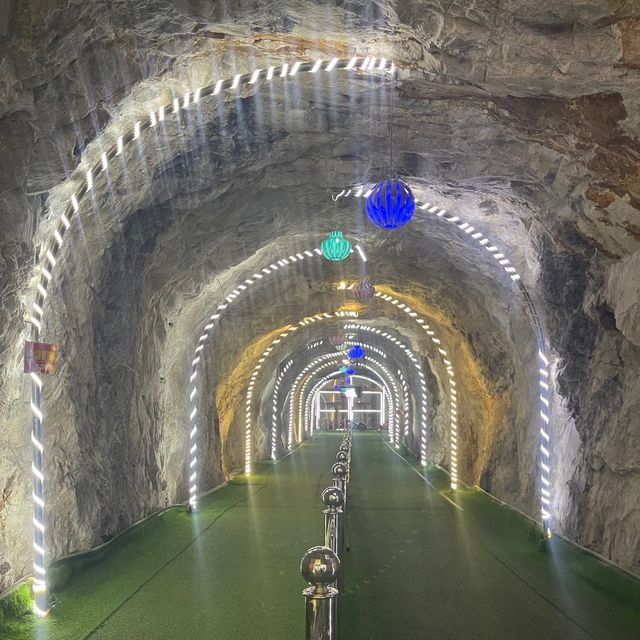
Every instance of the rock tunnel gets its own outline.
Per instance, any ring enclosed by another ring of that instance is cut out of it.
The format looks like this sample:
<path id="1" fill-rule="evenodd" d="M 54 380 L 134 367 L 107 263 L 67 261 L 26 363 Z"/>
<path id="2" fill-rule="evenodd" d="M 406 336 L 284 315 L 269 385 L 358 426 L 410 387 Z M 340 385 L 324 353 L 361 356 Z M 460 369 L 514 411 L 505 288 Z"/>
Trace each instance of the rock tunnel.
<path id="1" fill-rule="evenodd" d="M 389 396 L 389 440 L 449 474 L 451 489 L 476 486 L 539 523 L 545 533 L 561 535 L 636 575 L 640 574 L 640 397 L 638 108 L 640 15 L 636 2 L 590 0 L 580 3 L 383 1 L 301 2 L 10 2 L 0 4 L 1 313 L 0 591 L 33 574 L 34 531 L 43 564 L 104 544 L 137 522 L 173 504 L 187 504 L 263 460 L 280 457 L 306 437 L 313 390 L 339 354 L 328 338 L 342 333 L 366 349 L 370 375 Z M 409 186 L 417 203 L 411 221 L 396 229 L 380 229 L 367 219 L 367 201 L 379 181 L 398 178 Z M 56 344 L 59 362 L 53 376 L 23 373 L 25 340 Z M 352 245 L 347 259 L 335 263 L 322 256 L 321 243 L 337 228 Z M 376 294 L 364 301 L 353 296 L 353 287 L 366 277 Z"/>

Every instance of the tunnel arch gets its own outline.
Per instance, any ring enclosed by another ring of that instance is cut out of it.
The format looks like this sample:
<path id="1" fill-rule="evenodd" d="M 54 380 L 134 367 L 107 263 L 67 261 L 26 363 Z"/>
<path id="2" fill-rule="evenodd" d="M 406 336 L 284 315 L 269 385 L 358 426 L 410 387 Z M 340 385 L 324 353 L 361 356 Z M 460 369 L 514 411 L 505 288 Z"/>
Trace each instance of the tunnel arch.
<path id="1" fill-rule="evenodd" d="M 382 386 L 391 404 L 393 410 L 394 422 L 397 422 L 399 415 L 399 408 L 400 398 L 397 387 L 393 378 L 387 377 L 389 373 L 388 370 L 382 373 L 371 366 L 367 367 L 363 365 L 363 368 L 367 368 L 372 373 L 377 374 L 380 378 Z M 304 417 L 305 424 L 312 425 L 311 412 L 315 385 L 313 385 L 305 400 L 304 396 L 304 390 L 301 390 L 300 404 L 304 403 L 305 410 Z M 371 379 L 361 374 L 355 374 L 352 378 L 367 379 Z M 390 381 L 392 387 L 387 386 Z M 374 360 L 370 361 L 375 364 Z"/>
<path id="2" fill-rule="evenodd" d="M 143 131 L 154 127 L 171 113 L 179 117 L 180 109 L 186 109 L 206 97 L 218 95 L 222 89 L 236 89 L 243 84 L 253 84 L 264 77 L 268 80 L 276 76 L 274 67 L 270 67 L 268 71 L 256 70 L 249 74 L 236 74 L 232 80 L 220 80 L 216 84 L 187 93 L 182 100 L 174 99 L 173 103 L 151 112 L 147 120 L 135 122 L 131 131 L 119 137 L 112 147 L 101 153 L 99 161 L 88 169 L 80 186 L 70 197 L 70 203 L 60 215 L 48 245 L 44 248 L 39 281 L 36 286 L 37 292 L 32 307 L 31 321 L 35 340 L 39 339 L 44 315 L 44 302 L 47 295 L 47 288 L 57 265 L 56 257 L 74 216 L 78 215 L 82 198 L 94 189 L 94 181 L 99 175 L 108 171 L 110 161 L 122 153 L 125 146 L 138 139 Z M 44 506 L 43 494 L 44 478 L 42 464 L 44 449 L 44 440 L 42 436 L 42 412 L 41 395 L 42 381 L 35 373 L 32 377 L 32 392 L 31 407 L 34 425 L 32 433 L 34 460 L 34 521 L 38 523 L 35 527 L 34 546 L 36 553 L 35 571 L 38 576 L 36 580 L 36 591 L 40 592 L 46 590 L 44 550 L 44 538 L 40 534 L 44 532 Z M 393 71 L 394 65 L 369 57 L 362 58 L 357 56 L 347 61 L 334 58 L 329 61 L 317 61 L 312 64 L 298 61 L 289 66 L 286 62 L 280 70 L 280 78 L 289 77 L 303 71 L 314 73 L 320 70 L 346 69 L 353 70 L 358 66 L 361 72 L 381 71 L 385 73 Z M 548 424 L 550 416 L 541 410 L 542 421 Z M 550 515 L 543 507 L 543 521 L 547 521 Z M 548 443 L 549 437 L 543 426 L 541 432 Z M 548 368 L 548 361 L 541 350 L 544 366 Z M 550 504 L 550 492 L 544 489 L 549 497 L 543 503 Z M 543 468 L 547 474 L 550 468 L 543 464 Z M 549 451 L 543 445 L 542 454 Z M 37 614 L 43 612 L 36 607 Z"/>
<path id="3" fill-rule="evenodd" d="M 306 413 L 307 416 L 306 421 L 313 425 L 314 418 L 313 413 L 313 406 L 316 401 L 319 401 L 320 396 L 319 394 L 322 388 L 333 376 L 332 375 L 328 377 L 324 376 L 311 387 L 307 400 L 306 405 L 307 406 Z M 375 385 L 381 392 L 383 398 L 386 393 L 386 389 L 382 383 L 370 377 L 360 374 L 351 377 L 368 381 Z M 314 431 L 311 425 L 307 431 L 313 433 Z"/>
<path id="4" fill-rule="evenodd" d="M 289 409 L 295 411 L 296 400 L 299 407 L 306 407 L 306 402 L 304 396 L 306 388 L 313 378 L 313 376 L 317 375 L 324 369 L 330 368 L 334 364 L 330 362 L 320 362 L 327 356 L 333 356 L 336 354 L 332 353 L 319 356 L 309 363 L 305 369 L 307 370 L 305 381 L 307 385 L 302 387 L 299 393 L 292 387 L 289 397 Z M 393 378 L 388 369 L 373 359 L 367 358 L 368 362 L 362 364 L 363 368 L 367 369 L 379 376 L 390 400 L 394 409 L 393 415 L 395 416 L 395 408 L 399 399 Z M 328 375 L 327 379 L 335 375 L 335 371 Z M 304 424 L 302 424 L 300 429 L 304 429 Z M 375 368 L 370 365 L 375 364 Z M 391 381 L 391 386 L 387 383 Z"/>
<path id="5" fill-rule="evenodd" d="M 397 418 L 399 398 L 397 386 L 390 371 L 384 365 L 374 358 L 368 357 L 364 363 L 357 363 L 361 367 L 375 373 L 379 376 L 388 392 L 389 397 L 393 398 L 394 418 L 394 429 Z M 302 430 L 308 423 L 308 402 L 310 394 L 305 399 L 305 395 L 307 388 L 317 373 L 324 365 L 320 365 L 315 369 L 311 370 L 301 388 L 298 397 L 299 415 L 302 416 L 301 425 Z M 291 402 L 295 402 L 296 400 L 292 392 L 291 398 Z"/>

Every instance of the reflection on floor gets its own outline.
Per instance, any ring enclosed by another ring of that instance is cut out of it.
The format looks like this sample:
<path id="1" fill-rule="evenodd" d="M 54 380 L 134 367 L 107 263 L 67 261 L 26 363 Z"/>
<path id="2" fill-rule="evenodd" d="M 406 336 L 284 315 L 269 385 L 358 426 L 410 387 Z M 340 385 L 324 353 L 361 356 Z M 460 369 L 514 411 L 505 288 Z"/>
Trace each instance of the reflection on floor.
<path id="1" fill-rule="evenodd" d="M 556 538 L 544 552 L 534 527 L 518 514 L 473 490 L 458 491 L 450 502 L 444 474 L 436 468 L 428 470 L 429 485 L 419 474 L 423 471 L 391 450 L 378 433 L 355 433 L 354 440 L 347 533 L 350 550 L 343 559 L 345 582 L 341 602 L 341 638 L 352 640 L 455 639 L 637 639 L 640 626 L 640 583 Z M 248 481 L 241 477 L 202 500 L 202 510 L 194 516 L 179 508 L 170 510 L 137 527 L 96 553 L 62 564 L 53 573 L 58 604 L 49 620 L 23 619 L 2 629 L 1 638 L 61 640 L 89 639 L 245 639 L 301 640 L 304 636 L 303 582 L 297 567 L 306 548 L 322 543 L 323 518 L 319 494 L 333 480 L 330 471 L 341 435 L 321 434 L 276 464 L 262 463 Z"/>

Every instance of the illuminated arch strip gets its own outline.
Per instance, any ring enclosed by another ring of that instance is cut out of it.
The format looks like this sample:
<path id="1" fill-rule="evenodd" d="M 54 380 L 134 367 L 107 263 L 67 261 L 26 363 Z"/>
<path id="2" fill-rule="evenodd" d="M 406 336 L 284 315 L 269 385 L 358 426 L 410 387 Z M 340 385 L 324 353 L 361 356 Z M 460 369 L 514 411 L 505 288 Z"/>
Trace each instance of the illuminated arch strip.
<path id="1" fill-rule="evenodd" d="M 399 368 L 397 372 L 399 377 L 403 392 L 403 399 L 404 421 L 404 438 L 408 435 L 410 428 L 409 401 L 409 389 L 406 381 L 402 372 Z"/>
<path id="2" fill-rule="evenodd" d="M 389 397 L 394 400 L 393 405 L 394 413 L 389 413 L 395 417 L 392 422 L 390 419 L 390 429 L 393 421 L 394 428 L 398 417 L 399 395 L 397 386 L 393 377 L 387 367 L 375 359 L 368 356 L 366 362 L 359 362 L 358 365 L 366 369 L 376 372 L 380 377 L 388 392 Z M 309 407 L 308 403 L 305 399 L 306 390 L 313 378 L 319 368 L 326 367 L 330 363 L 326 363 L 310 373 L 302 385 L 298 399 L 299 410 L 302 417 L 300 428 L 307 431 L 306 427 L 309 425 Z M 296 402 L 296 396 L 291 394 L 291 402 Z M 391 387 L 388 386 L 387 382 L 391 382 Z M 362 343 L 365 347 L 370 346 Z M 375 364 L 375 368 L 370 366 Z M 380 371 L 384 372 L 381 375 Z"/>
<path id="3" fill-rule="evenodd" d="M 215 312 L 210 316 L 209 321 L 204 327 L 197 343 L 191 365 L 189 403 L 189 458 L 188 462 L 189 482 L 189 502 L 191 509 L 195 510 L 197 506 L 198 480 L 198 392 L 197 379 L 204 349 L 212 331 L 229 306 L 237 301 L 251 288 L 270 276 L 280 269 L 321 255 L 320 249 L 316 248 L 312 250 L 306 250 L 278 259 L 257 271 L 226 294 L 225 301 L 218 305 Z"/>
<path id="4" fill-rule="evenodd" d="M 424 373 L 418 359 L 410 348 L 401 341 L 387 332 L 368 325 L 361 322 L 345 324 L 345 329 L 353 329 L 360 330 L 372 333 L 388 340 L 404 351 L 407 356 L 413 363 L 417 372 L 420 384 L 421 396 L 420 404 L 421 410 L 420 415 L 421 449 L 420 447 L 421 459 L 421 464 L 426 465 L 426 445 L 427 423 L 427 399 L 428 397 Z M 457 465 L 455 465 L 455 471 L 452 467 L 451 478 L 452 488 L 456 489 L 457 483 Z M 398 448 L 402 439 L 396 429 L 395 436 L 392 440 Z M 408 309 L 407 314 L 416 314 L 410 317 L 416 318 L 418 315 L 405 305 L 403 308 Z M 456 454 L 457 461 L 457 449 L 451 448 L 450 452 Z M 405 436 L 406 434 L 408 415 L 405 421 Z M 444 364 L 448 372 L 451 365 Z M 440 358 L 444 361 L 442 354 L 439 353 Z M 455 445 L 458 441 L 450 441 Z M 455 408 L 450 406 L 450 411 Z M 440 342 L 435 344 L 439 346 Z"/>
<path id="5" fill-rule="evenodd" d="M 546 340 L 541 320 L 530 294 L 516 269 L 504 252 L 484 234 L 457 215 L 451 215 L 443 208 L 433 203 L 416 200 L 416 206 L 431 215 L 455 226 L 461 234 L 474 241 L 488 252 L 515 284 L 525 303 L 525 307 L 533 325 L 538 348 L 536 368 L 538 373 L 539 393 L 538 397 L 539 403 L 540 435 L 539 445 L 540 461 L 540 509 L 545 535 L 551 537 L 551 506 L 553 497 L 551 491 L 551 444 L 550 440 L 551 388 L 552 383 L 550 365 L 547 355 Z M 371 187 L 363 185 L 350 189 L 344 189 L 334 199 L 351 196 L 357 198 L 368 197 L 372 191 Z"/>
<path id="6" fill-rule="evenodd" d="M 310 433 L 314 433 L 313 424 L 315 412 L 313 408 L 314 404 L 318 403 L 320 397 L 319 392 L 321 388 L 336 374 L 334 373 L 328 376 L 324 376 L 316 383 L 312 387 L 307 397 L 308 415 L 306 419 L 310 422 L 310 426 L 308 430 Z M 352 376 L 369 381 L 376 385 L 380 389 L 383 396 L 388 392 L 383 384 L 383 383 L 363 375 L 356 375 Z"/>
<path id="7" fill-rule="evenodd" d="M 283 378 L 286 373 L 293 364 L 293 359 L 290 359 L 284 366 L 279 373 L 273 390 L 272 411 L 271 447 L 271 458 L 275 460 L 276 456 L 276 441 L 278 422 L 278 414 L 277 407 L 279 390 Z"/>
<path id="8" fill-rule="evenodd" d="M 136 121 L 109 146 L 91 166 L 83 170 L 78 167 L 78 174 L 84 172 L 84 177 L 76 190 L 72 193 L 66 206 L 54 222 L 54 229 L 43 249 L 33 302 L 29 310 L 32 327 L 32 339 L 39 342 L 44 316 L 45 301 L 59 259 L 58 255 L 73 219 L 79 212 L 84 198 L 94 187 L 96 182 L 108 173 L 111 161 L 122 155 L 131 142 L 139 139 L 144 131 L 170 119 L 181 125 L 181 112 L 199 104 L 201 100 L 215 96 L 222 100 L 223 93 L 229 90 L 239 92 L 241 86 L 267 80 L 287 79 L 304 72 L 315 74 L 321 71 L 332 72 L 342 70 L 373 74 L 394 74 L 395 65 L 384 58 L 354 56 L 348 60 L 337 58 L 307 62 L 296 61 L 278 66 L 270 66 L 266 69 L 257 69 L 245 74 L 237 74 L 231 79 L 219 80 L 214 84 L 186 92 L 182 98 L 174 98 L 172 102 L 150 112 L 148 118 Z M 45 524 L 44 509 L 44 469 L 43 462 L 44 448 L 42 430 L 41 378 L 32 376 L 31 408 L 33 416 L 32 434 L 33 456 L 32 468 L 34 479 L 33 493 L 34 557 L 34 614 L 45 616 L 49 608 L 44 596 L 46 588 L 44 537 Z M 192 476 L 197 460 L 194 466 L 189 468 Z M 90 162 L 85 155 L 83 161 Z"/>
<path id="9" fill-rule="evenodd" d="M 399 418 L 399 414 L 400 398 L 395 380 L 388 369 L 383 365 L 374 359 L 368 358 L 365 363 L 360 363 L 363 369 L 367 369 L 379 376 L 388 398 L 391 409 L 389 412 L 389 417 L 393 416 L 393 421 L 396 425 Z M 313 390 L 308 394 L 305 401 L 306 388 L 303 386 L 300 393 L 299 403 L 305 405 L 305 429 L 307 425 L 312 429 L 311 411 L 311 407 L 313 400 Z M 318 371 L 312 373 L 308 379 L 309 382 Z M 353 377 L 358 378 L 366 377 L 356 373 Z M 389 422 L 391 426 L 392 421 L 390 418 Z M 390 381 L 391 387 L 388 386 Z"/>
<path id="10" fill-rule="evenodd" d="M 278 344 L 292 332 L 297 330 L 302 327 L 316 322 L 334 318 L 353 318 L 358 316 L 357 312 L 351 311 L 337 311 L 333 313 L 324 312 L 307 317 L 296 324 L 298 325 L 290 325 L 275 338 L 271 341 L 270 345 L 263 351 L 251 375 L 247 391 L 245 406 L 245 473 L 249 474 L 251 469 L 252 449 L 252 412 L 253 392 L 256 380 L 263 365 L 269 357 L 271 353 Z M 292 437 L 290 433 L 289 439 L 290 447 Z"/>
<path id="11" fill-rule="evenodd" d="M 443 347 L 441 340 L 436 337 L 435 333 L 420 315 L 410 307 L 393 297 L 378 291 L 374 296 L 391 304 L 404 312 L 411 318 L 424 330 L 436 348 L 442 362 L 446 368 L 448 378 L 450 414 L 450 485 L 453 490 L 457 489 L 458 485 L 457 432 L 458 411 L 455 375 L 452 363 L 448 359 L 448 353 Z M 421 433 L 420 450 L 421 464 L 426 466 L 426 436 L 427 394 L 425 377 L 423 372 L 419 371 L 422 398 L 421 403 L 422 412 L 421 421 Z"/>

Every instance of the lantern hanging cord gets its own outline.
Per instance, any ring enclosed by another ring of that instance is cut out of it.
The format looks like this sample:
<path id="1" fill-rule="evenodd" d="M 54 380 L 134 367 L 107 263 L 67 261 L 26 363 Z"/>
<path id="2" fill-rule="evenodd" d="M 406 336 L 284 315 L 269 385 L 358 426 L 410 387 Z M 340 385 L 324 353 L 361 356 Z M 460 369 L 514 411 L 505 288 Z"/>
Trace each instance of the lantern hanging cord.
<path id="1" fill-rule="evenodd" d="M 392 75 L 391 80 L 391 98 L 390 105 L 389 128 L 389 149 L 390 147 L 389 156 L 389 180 L 393 179 L 392 178 L 393 154 L 393 128 L 394 106 L 394 97 L 395 79 L 395 75 Z"/>

